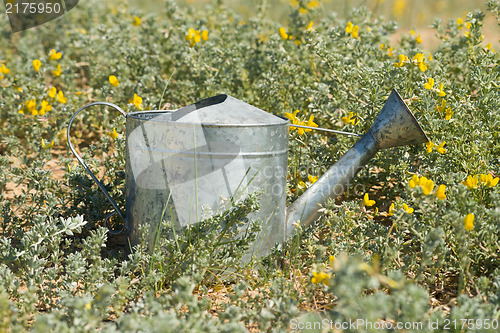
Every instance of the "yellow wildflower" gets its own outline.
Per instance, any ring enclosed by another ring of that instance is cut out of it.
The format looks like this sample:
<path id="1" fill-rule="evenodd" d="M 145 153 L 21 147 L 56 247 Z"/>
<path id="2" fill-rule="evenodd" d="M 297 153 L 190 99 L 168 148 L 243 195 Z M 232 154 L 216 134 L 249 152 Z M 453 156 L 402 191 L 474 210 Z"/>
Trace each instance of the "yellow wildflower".
<path id="1" fill-rule="evenodd" d="M 317 284 L 322 283 L 326 285 L 330 284 L 329 283 L 330 275 L 326 273 L 313 271 L 313 278 L 312 276 L 311 281 L 313 284 Z"/>
<path id="2" fill-rule="evenodd" d="M 494 177 L 490 174 L 482 174 L 480 175 L 479 176 L 479 181 L 484 184 L 484 185 L 489 187 L 493 187 L 497 185 L 500 179 L 499 177 L 493 178 Z"/>
<path id="3" fill-rule="evenodd" d="M 52 87 L 49 91 L 48 95 L 50 96 L 48 97 L 55 98 L 57 93 L 57 89 L 54 87 Z"/>
<path id="4" fill-rule="evenodd" d="M 383 50 L 384 46 L 383 42 L 381 45 L 380 43 L 379 49 L 382 50 Z"/>
<path id="5" fill-rule="evenodd" d="M 446 94 L 443 90 L 444 85 L 443 84 L 442 82 L 439 87 L 440 88 L 435 90 L 438 94 L 439 96 L 444 97 Z"/>
<path id="6" fill-rule="evenodd" d="M 119 82 L 116 76 L 114 75 L 110 75 L 108 79 L 112 86 L 117 87 L 119 84 Z"/>
<path id="7" fill-rule="evenodd" d="M 403 67 L 404 65 L 404 61 L 405 63 L 408 59 L 409 58 L 404 55 L 405 54 L 400 54 L 398 58 L 399 62 L 395 63 L 394 62 L 394 67 L 399 68 L 399 67 Z"/>
<path id="8" fill-rule="evenodd" d="M 208 39 L 208 32 L 207 30 L 203 30 L 201 33 L 201 38 L 203 41 L 207 41 Z"/>
<path id="9" fill-rule="evenodd" d="M 383 212 L 379 214 L 382 216 L 386 216 L 384 217 L 393 216 L 394 214 L 395 208 L 394 203 L 391 203 L 390 208 L 389 206 L 388 212 Z"/>
<path id="10" fill-rule="evenodd" d="M 316 176 L 308 175 L 308 179 L 311 184 L 313 184 L 318 180 L 318 176 Z"/>
<path id="11" fill-rule="evenodd" d="M 444 184 L 440 184 L 435 194 L 438 199 L 441 200 L 445 200 L 446 198 L 446 193 L 445 195 L 446 187 Z"/>
<path id="12" fill-rule="evenodd" d="M 302 128 L 297 128 L 297 131 L 299 135 L 303 135 L 304 134 L 306 129 Z M 295 123 L 298 125 L 305 125 L 305 123 L 303 122 L 299 122 L 301 123 Z"/>
<path id="13" fill-rule="evenodd" d="M 450 120 L 453 114 L 453 110 L 452 112 L 451 108 L 447 108 L 445 111 L 445 120 Z"/>
<path id="14" fill-rule="evenodd" d="M 307 13 L 308 11 L 307 9 L 303 7 L 299 7 L 298 12 L 299 14 L 303 15 Z"/>
<path id="15" fill-rule="evenodd" d="M 314 122 L 314 115 L 311 115 L 306 125 L 306 126 L 313 127 L 317 127 L 319 126 L 315 123 Z M 306 133 L 307 132 L 313 131 L 310 129 L 305 129 Z"/>
<path id="16" fill-rule="evenodd" d="M 402 16 L 403 16 L 406 6 L 406 0 L 395 0 L 392 10 L 393 15 L 398 18 Z"/>
<path id="17" fill-rule="evenodd" d="M 440 106 L 436 106 L 435 109 L 436 111 L 441 112 L 445 112 L 445 118 L 446 120 L 450 120 L 452 115 L 453 115 L 453 110 L 452 112 L 451 107 L 446 108 L 446 101 L 443 99 Z"/>
<path id="18" fill-rule="evenodd" d="M 322 2 L 315 0 L 311 0 L 313 1 L 309 1 L 306 6 L 307 8 L 312 9 L 320 7 L 321 3 Z"/>
<path id="19" fill-rule="evenodd" d="M 419 44 L 423 43 L 422 42 L 421 35 L 419 34 L 416 39 L 416 42 Z"/>
<path id="20" fill-rule="evenodd" d="M 138 26 L 141 25 L 141 19 L 137 16 L 135 16 L 133 20 L 133 24 L 134 26 Z"/>
<path id="21" fill-rule="evenodd" d="M 345 117 L 345 116 L 341 118 L 342 121 L 347 124 L 357 125 L 359 122 L 359 118 L 357 114 L 357 113 L 350 112 L 348 117 Z"/>
<path id="22" fill-rule="evenodd" d="M 57 101 L 63 104 L 65 104 L 67 102 L 67 98 L 65 97 L 64 96 L 63 92 L 61 91 L 59 91 L 57 95 Z"/>
<path id="23" fill-rule="evenodd" d="M 412 58 L 413 62 L 417 65 L 422 72 L 426 72 L 425 71 L 427 68 L 427 66 L 424 61 L 425 59 L 423 53 L 418 53 Z"/>
<path id="24" fill-rule="evenodd" d="M 393 216 L 394 215 L 395 207 L 394 203 L 391 203 L 390 208 L 389 206 L 388 214 L 389 216 Z"/>
<path id="25" fill-rule="evenodd" d="M 330 267 L 331 266 L 333 266 L 333 264 L 336 259 L 334 255 L 330 255 L 329 258 Z"/>
<path id="26" fill-rule="evenodd" d="M 279 33 L 280 37 L 284 40 L 287 40 L 288 39 L 288 35 L 285 28 L 284 27 L 280 27 L 279 29 Z"/>
<path id="27" fill-rule="evenodd" d="M 428 141 L 426 144 L 426 149 L 427 153 L 431 153 L 434 146 L 434 143 L 432 141 Z"/>
<path id="28" fill-rule="evenodd" d="M 32 63 L 34 70 L 38 72 L 41 66 L 41 61 L 38 59 L 34 59 Z"/>
<path id="29" fill-rule="evenodd" d="M 419 177 L 415 174 L 414 174 L 409 182 L 409 184 L 408 184 L 412 189 L 419 185 L 420 184 L 419 181 L 420 181 Z"/>
<path id="30" fill-rule="evenodd" d="M 472 231 L 474 227 L 474 221 L 475 215 L 472 213 L 470 213 L 464 217 L 464 226 L 465 230 L 470 231 Z"/>
<path id="31" fill-rule="evenodd" d="M 349 21 L 346 26 L 345 28 L 345 32 L 348 34 L 351 34 L 353 30 L 353 26 L 352 22 Z"/>
<path id="32" fill-rule="evenodd" d="M 45 100 L 44 99 L 41 103 L 41 107 L 38 113 L 39 113 L 40 117 L 41 116 L 45 115 L 45 113 L 52 110 L 52 106 Z"/>
<path id="33" fill-rule="evenodd" d="M 3 62 L 0 68 L 0 73 L 4 74 L 8 74 L 10 73 L 10 69 L 7 68 Z"/>
<path id="34" fill-rule="evenodd" d="M 354 38 L 358 38 L 359 26 L 357 25 L 355 25 L 352 30 L 352 32 L 351 36 Z"/>
<path id="35" fill-rule="evenodd" d="M 57 77 L 61 75 L 62 74 L 62 70 L 60 64 L 58 64 L 57 67 L 57 69 L 53 71 L 52 70 L 53 75 Z"/>
<path id="36" fill-rule="evenodd" d="M 296 116 L 298 114 L 299 110 L 295 110 L 295 112 L 293 114 L 288 112 L 285 112 L 285 116 L 292 121 L 292 124 L 295 124 L 299 125 L 300 124 L 299 121 Z M 297 128 L 293 126 L 290 126 L 291 131 Z"/>
<path id="37" fill-rule="evenodd" d="M 456 22 L 457 22 L 458 29 L 461 30 L 463 27 L 463 23 L 464 23 L 463 19 L 459 17 Z"/>
<path id="38" fill-rule="evenodd" d="M 420 63 L 424 61 L 424 57 L 423 53 L 419 53 L 415 54 L 415 55 L 412 60 L 417 63 Z"/>
<path id="39" fill-rule="evenodd" d="M 116 127 L 115 129 L 114 127 L 112 132 L 108 132 L 107 135 L 113 139 L 116 139 L 118 136 L 118 132 L 117 134 Z"/>
<path id="40" fill-rule="evenodd" d="M 33 100 L 29 100 L 25 102 L 26 110 L 32 114 L 34 116 L 38 115 L 38 112 L 36 108 L 36 101 L 34 98 Z"/>
<path id="41" fill-rule="evenodd" d="M 420 180 L 420 186 L 422 187 L 424 195 L 428 195 L 431 193 L 434 188 L 434 183 L 432 180 L 425 178 L 427 177 L 422 177 Z"/>
<path id="42" fill-rule="evenodd" d="M 410 207 L 405 203 L 403 203 L 403 209 L 406 213 L 411 214 L 414 212 L 414 209 Z"/>
<path id="43" fill-rule="evenodd" d="M 310 21 L 310 22 L 306 28 L 307 31 L 313 31 L 313 21 Z"/>
<path id="44" fill-rule="evenodd" d="M 434 80 L 433 78 L 429 78 L 427 83 L 424 84 L 424 88 L 428 90 L 432 89 L 432 88 L 434 85 Z"/>
<path id="45" fill-rule="evenodd" d="M 62 56 L 61 52 L 56 52 L 55 48 L 54 50 L 53 48 L 49 53 L 49 60 L 59 60 Z"/>
<path id="46" fill-rule="evenodd" d="M 391 57 L 393 56 L 393 47 L 390 47 L 388 51 L 388 56 Z"/>
<path id="47" fill-rule="evenodd" d="M 446 141 L 443 141 L 440 145 L 436 147 L 437 152 L 441 154 L 445 154 L 447 151 L 444 147 L 444 146 L 446 143 Z"/>
<path id="48" fill-rule="evenodd" d="M 364 198 L 364 204 L 369 207 L 373 206 L 376 202 L 375 200 L 370 200 L 369 198 L 369 194 L 367 193 L 365 193 L 363 200 Z"/>
<path id="49" fill-rule="evenodd" d="M 473 176 L 472 175 L 468 175 L 466 180 L 461 182 L 464 185 L 470 190 L 476 188 L 477 188 L 478 181 L 478 177 L 477 175 Z"/>
<path id="50" fill-rule="evenodd" d="M 134 94 L 133 99 L 129 99 L 129 103 L 134 105 L 137 109 L 140 109 L 142 104 L 142 98 L 135 93 Z"/>
<path id="51" fill-rule="evenodd" d="M 42 137 L 41 141 L 41 145 L 42 149 L 50 149 L 54 144 L 54 140 L 53 140 L 49 143 L 47 144 Z"/>

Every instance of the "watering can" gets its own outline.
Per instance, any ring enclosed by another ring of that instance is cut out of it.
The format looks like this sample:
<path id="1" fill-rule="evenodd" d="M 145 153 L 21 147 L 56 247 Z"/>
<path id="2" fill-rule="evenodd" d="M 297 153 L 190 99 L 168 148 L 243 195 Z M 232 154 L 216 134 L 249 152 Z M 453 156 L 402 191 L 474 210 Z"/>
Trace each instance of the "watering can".
<path id="1" fill-rule="evenodd" d="M 380 149 L 427 142 L 427 137 L 413 115 L 396 90 L 393 90 L 370 129 L 332 166 L 290 206 L 286 208 L 286 184 L 288 149 L 289 120 L 271 114 L 227 95 L 218 95 L 174 111 L 144 111 L 127 113 L 117 106 L 107 102 L 94 102 L 79 109 L 70 120 L 67 131 L 69 147 L 78 160 L 104 193 L 115 209 L 105 220 L 106 226 L 110 216 L 116 213 L 125 221 L 122 230 L 109 230 L 114 234 L 125 232 L 132 246 L 139 243 L 141 225 L 148 229 L 147 239 L 149 246 L 154 242 L 159 223 L 163 220 L 171 220 L 177 230 L 199 222 L 229 208 L 234 201 L 243 199 L 255 191 L 260 191 L 260 209 L 250 214 L 247 218 L 262 221 L 262 230 L 251 246 L 249 255 L 264 256 L 278 243 L 282 243 L 295 234 L 299 222 L 305 228 L 320 216 L 320 208 L 329 199 L 342 194 L 356 174 Z M 126 119 L 126 164 L 125 214 L 75 150 L 70 138 L 72 122 L 81 111 L 93 105 L 106 105 L 118 110 Z"/>

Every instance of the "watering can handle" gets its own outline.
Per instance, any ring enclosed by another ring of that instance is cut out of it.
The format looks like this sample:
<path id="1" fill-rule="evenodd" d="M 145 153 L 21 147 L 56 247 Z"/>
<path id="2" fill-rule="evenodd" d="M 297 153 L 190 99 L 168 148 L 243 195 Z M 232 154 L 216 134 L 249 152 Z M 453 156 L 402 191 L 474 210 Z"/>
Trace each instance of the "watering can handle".
<path id="1" fill-rule="evenodd" d="M 84 168 L 99 187 L 113 206 L 116 212 L 111 213 L 106 217 L 105 224 L 111 234 L 119 234 L 123 232 L 126 228 L 126 222 L 120 230 L 114 230 L 109 227 L 107 223 L 110 217 L 116 213 L 125 221 L 125 216 L 113 198 L 109 194 L 104 186 L 97 178 L 92 172 L 82 158 L 79 156 L 70 140 L 70 136 L 71 126 L 74 119 L 81 111 L 88 107 L 96 105 L 104 105 L 109 106 L 119 111 L 122 115 L 126 117 L 127 115 L 124 110 L 117 106 L 111 103 L 105 102 L 94 102 L 80 108 L 71 118 L 68 125 L 67 130 L 67 139 L 69 147 L 72 152 L 75 156 L 78 161 Z"/>

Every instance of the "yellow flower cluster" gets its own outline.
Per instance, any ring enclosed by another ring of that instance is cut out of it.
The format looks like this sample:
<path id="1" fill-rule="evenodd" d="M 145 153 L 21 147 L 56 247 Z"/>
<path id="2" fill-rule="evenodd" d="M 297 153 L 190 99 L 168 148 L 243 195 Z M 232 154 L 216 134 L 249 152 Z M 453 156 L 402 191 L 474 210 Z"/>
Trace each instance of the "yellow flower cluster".
<path id="1" fill-rule="evenodd" d="M 410 60 L 406 55 L 402 54 L 400 54 L 398 58 L 398 62 L 394 63 L 394 67 L 398 68 L 402 67 L 406 64 L 413 64 L 419 68 L 423 73 L 427 70 L 427 66 L 425 62 L 425 57 L 423 53 L 418 53 L 412 58 L 411 62 Z M 432 80 L 432 86 L 434 83 L 433 78 Z"/>
<path id="2" fill-rule="evenodd" d="M 396 212 L 395 204 L 393 203 L 391 203 L 390 208 L 389 206 L 388 212 L 384 212 L 380 213 L 381 216 L 385 216 L 386 217 L 390 216 L 394 216 L 395 210 Z M 403 203 L 401 208 L 406 212 L 406 213 L 411 214 L 414 212 L 414 208 L 410 207 L 405 203 Z"/>
<path id="3" fill-rule="evenodd" d="M 500 179 L 499 177 L 495 177 L 495 178 L 490 174 L 482 174 L 478 175 L 468 175 L 465 181 L 460 182 L 467 187 L 470 190 L 474 189 L 478 187 L 478 185 L 481 185 L 485 187 L 493 187 L 497 185 Z"/>
<path id="4" fill-rule="evenodd" d="M 365 193 L 363 198 L 364 202 L 365 205 L 369 207 L 373 206 L 376 202 L 375 200 L 371 200 L 368 193 Z"/>
<path id="5" fill-rule="evenodd" d="M 308 175 L 308 181 L 310 185 L 314 184 L 318 179 L 318 176 L 316 176 Z M 305 189 L 307 188 L 307 184 L 302 180 L 301 179 L 298 183 L 298 188 L 301 189 Z"/>
<path id="6" fill-rule="evenodd" d="M 57 77 L 61 75 L 62 74 L 62 70 L 60 64 L 58 64 L 56 70 L 52 71 L 53 75 Z"/>
<path id="7" fill-rule="evenodd" d="M 49 53 L 49 60 L 57 60 L 61 59 L 62 55 L 61 52 L 58 52 L 54 49 L 52 49 Z"/>
<path id="8" fill-rule="evenodd" d="M 41 115 L 39 116 L 44 116 L 46 112 L 51 111 L 52 107 L 46 100 L 42 100 L 40 104 L 40 108 L 38 111 L 37 106 L 36 99 L 32 99 L 34 100 L 30 100 L 26 101 L 24 107 L 19 110 L 19 113 L 24 113 L 25 110 L 30 113 L 34 116 Z"/>
<path id="9" fill-rule="evenodd" d="M 358 34 L 359 30 L 359 26 L 357 25 L 353 25 L 353 23 L 349 21 L 346 26 L 345 31 L 346 33 L 351 35 L 354 38 L 358 38 L 359 36 Z"/>
<path id="10" fill-rule="evenodd" d="M 41 141 L 41 145 L 42 149 L 49 149 L 54 146 L 54 141 L 53 139 L 50 143 L 46 143 L 44 139 L 42 137 Z"/>
<path id="11" fill-rule="evenodd" d="M 108 79 L 111 85 L 115 87 L 117 87 L 119 84 L 119 82 L 116 76 L 114 75 L 110 75 Z"/>
<path id="12" fill-rule="evenodd" d="M 299 120 L 301 119 L 297 118 L 297 114 L 301 111 L 297 110 L 293 113 L 294 114 L 287 112 L 286 111 L 285 116 L 292 121 L 292 125 L 299 125 L 313 127 L 318 127 L 318 126 L 314 121 L 314 117 L 312 114 L 306 124 L 305 120 L 304 122 Z M 299 127 L 290 126 L 291 131 L 292 130 L 297 129 L 299 135 L 303 135 L 304 133 L 312 131 L 312 129 L 298 128 Z"/>
<path id="13" fill-rule="evenodd" d="M 7 66 L 3 63 L 2 62 L 0 69 L 0 79 L 3 79 L 4 78 L 4 74 L 8 74 L 10 73 L 10 69 L 6 67 Z"/>
<path id="14" fill-rule="evenodd" d="M 63 90 L 59 90 L 59 93 L 55 87 L 52 87 L 49 91 L 48 95 L 53 99 L 55 99 L 60 103 L 64 104 L 67 102 L 67 98 L 64 95 L 62 91 Z"/>
<path id="15" fill-rule="evenodd" d="M 440 84 L 439 89 L 433 89 L 433 88 L 435 84 L 435 82 L 433 78 L 428 78 L 428 81 L 424 84 L 424 88 L 428 90 L 431 90 L 432 88 L 438 95 L 438 96 L 442 97 L 446 96 L 446 93 L 444 91 L 444 84 L 442 83 Z"/>
<path id="16" fill-rule="evenodd" d="M 421 35 L 419 34 L 415 39 L 416 43 L 421 44 L 422 42 Z M 413 37 L 414 35 L 415 37 L 416 33 L 414 29 L 412 29 L 411 28 L 410 33 Z"/>
<path id="17" fill-rule="evenodd" d="M 422 187 L 423 193 L 426 195 L 430 195 L 434 189 L 435 185 L 433 181 L 424 177 L 419 177 L 415 174 L 416 175 L 413 175 L 408 184 L 412 189 L 418 186 Z M 443 184 L 439 185 L 439 186 L 434 194 L 440 200 L 445 200 L 446 196 L 445 192 L 447 187 Z"/>
<path id="18" fill-rule="evenodd" d="M 51 49 L 49 53 L 49 60 L 60 60 L 62 56 L 62 52 L 58 52 L 54 49 Z M 59 77 L 62 73 L 62 69 L 60 64 L 57 64 L 56 69 L 52 71 L 52 73 L 55 77 Z M 41 67 L 41 61 L 38 59 L 34 59 L 33 64 L 34 70 L 38 72 Z"/>
<path id="19" fill-rule="evenodd" d="M 312 276 L 311 281 L 313 284 L 317 284 L 322 283 L 326 285 L 329 285 L 329 279 L 331 278 L 330 274 L 320 271 L 322 272 L 319 272 L 313 271 L 313 278 Z"/>
<path id="20" fill-rule="evenodd" d="M 188 28 L 188 33 L 189 34 L 185 35 L 185 39 L 190 42 L 190 47 L 194 47 L 195 45 L 203 40 L 204 42 L 209 39 L 208 38 L 208 30 L 203 30 L 200 34 L 200 31 L 192 28 Z"/>
<path id="21" fill-rule="evenodd" d="M 472 231 L 474 227 L 474 221 L 475 215 L 472 213 L 470 213 L 464 217 L 464 226 L 465 230 L 470 231 Z"/>
<path id="22" fill-rule="evenodd" d="M 135 16 L 133 20 L 133 24 L 134 26 L 138 26 L 141 25 L 141 19 L 137 16 Z"/>
<path id="23" fill-rule="evenodd" d="M 41 67 L 41 65 L 42 65 L 40 60 L 38 59 L 36 59 L 32 61 L 32 64 L 35 71 L 38 72 Z"/>
<path id="24" fill-rule="evenodd" d="M 118 137 L 118 132 L 117 134 L 116 128 L 113 128 L 113 131 L 107 133 L 107 134 L 110 138 L 115 139 Z"/>
<path id="25" fill-rule="evenodd" d="M 142 109 L 142 97 L 138 96 L 135 92 L 133 98 L 134 99 L 129 99 L 129 103 L 134 105 L 135 107 L 136 108 L 140 110 Z"/>
<path id="26" fill-rule="evenodd" d="M 440 112 L 441 113 L 445 113 L 445 120 L 450 120 L 454 112 L 451 109 L 451 107 L 447 107 L 446 104 L 446 100 L 444 99 L 442 99 L 441 104 L 442 105 L 438 106 L 435 107 L 436 111 Z"/>
<path id="27" fill-rule="evenodd" d="M 360 119 L 357 113 L 350 112 L 348 117 L 345 116 L 341 118 L 342 121 L 347 124 L 351 124 L 354 126 L 358 124 Z"/>
<path id="28" fill-rule="evenodd" d="M 297 0 L 291 0 L 290 3 L 292 7 L 298 8 L 298 13 L 303 15 L 307 13 L 311 9 L 319 8 L 321 6 L 321 2 L 317 0 L 312 0 L 305 4 L 305 8 L 304 6 L 303 8 Z"/>
<path id="29" fill-rule="evenodd" d="M 446 141 L 444 141 L 440 144 L 436 146 L 432 141 L 428 141 L 426 144 L 426 149 L 427 153 L 431 153 L 434 147 L 435 147 L 437 152 L 441 154 L 445 154 L 447 151 L 444 147 L 444 146 L 446 143 Z"/>
<path id="30" fill-rule="evenodd" d="M 296 45 L 300 45 L 301 42 L 300 39 L 295 38 L 291 33 L 290 35 L 284 27 L 280 27 L 279 30 L 279 34 L 282 39 L 282 40 L 286 41 L 287 40 L 294 40 L 294 42 Z M 312 28 L 312 26 L 313 22 L 310 22 L 310 23 L 307 28 L 307 30 L 313 29 Z"/>

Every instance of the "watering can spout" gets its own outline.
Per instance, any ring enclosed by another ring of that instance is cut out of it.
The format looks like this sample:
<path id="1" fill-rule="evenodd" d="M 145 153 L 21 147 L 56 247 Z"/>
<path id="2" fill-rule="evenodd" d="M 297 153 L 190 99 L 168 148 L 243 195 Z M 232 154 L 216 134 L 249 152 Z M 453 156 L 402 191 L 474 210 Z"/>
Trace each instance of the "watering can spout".
<path id="1" fill-rule="evenodd" d="M 286 212 L 285 229 L 286 238 L 293 236 L 297 228 L 297 222 L 306 227 L 320 215 L 319 208 L 330 198 L 334 198 L 342 194 L 355 176 L 379 150 L 399 146 L 426 143 L 428 139 L 418 122 L 396 90 L 393 90 L 369 131 L 331 167 L 300 197 L 288 207 Z"/>

